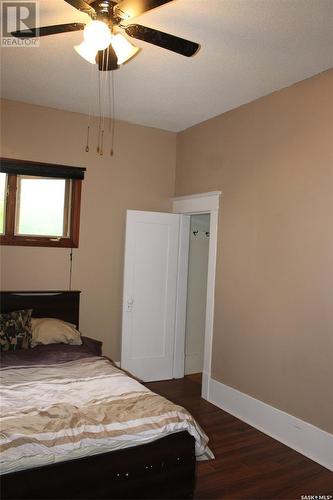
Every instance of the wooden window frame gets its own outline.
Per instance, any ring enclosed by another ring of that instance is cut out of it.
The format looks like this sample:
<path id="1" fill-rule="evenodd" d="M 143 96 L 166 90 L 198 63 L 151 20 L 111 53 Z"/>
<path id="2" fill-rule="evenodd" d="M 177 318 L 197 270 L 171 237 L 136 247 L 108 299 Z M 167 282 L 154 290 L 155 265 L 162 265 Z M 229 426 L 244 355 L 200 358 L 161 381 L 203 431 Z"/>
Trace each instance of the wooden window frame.
<path id="1" fill-rule="evenodd" d="M 0 235 L 0 245 L 23 246 L 48 247 L 73 248 L 78 248 L 79 244 L 80 213 L 81 203 L 81 193 L 82 183 L 81 179 L 68 177 L 71 181 L 71 195 L 69 219 L 70 232 L 68 237 L 60 237 L 29 235 L 19 235 L 15 234 L 15 228 L 17 204 L 16 205 L 17 189 L 17 179 L 19 175 L 24 175 L 24 172 L 20 173 L 9 173 L 5 171 L 7 178 L 7 189 L 5 205 L 4 222 L 4 234 Z M 16 160 L 8 160 L 8 162 L 24 163 L 29 163 Z M 50 178 L 54 178 L 45 174 L 43 177 Z M 37 171 L 34 176 L 40 176 Z M 34 165 L 31 161 L 28 165 Z M 75 167 L 67 167 L 72 170 Z M 58 178 L 67 178 L 63 177 L 58 176 Z"/>

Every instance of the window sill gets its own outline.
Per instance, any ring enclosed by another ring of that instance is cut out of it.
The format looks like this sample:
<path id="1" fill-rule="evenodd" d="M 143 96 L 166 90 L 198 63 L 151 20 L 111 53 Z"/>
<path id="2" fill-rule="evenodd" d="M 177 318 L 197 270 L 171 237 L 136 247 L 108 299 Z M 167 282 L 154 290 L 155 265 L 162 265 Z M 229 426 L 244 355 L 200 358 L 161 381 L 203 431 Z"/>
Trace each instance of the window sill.
<path id="1" fill-rule="evenodd" d="M 78 242 L 73 241 L 69 238 L 58 238 L 40 237 L 18 236 L 0 236 L 0 245 L 17 246 L 49 247 L 72 248 L 78 248 Z"/>

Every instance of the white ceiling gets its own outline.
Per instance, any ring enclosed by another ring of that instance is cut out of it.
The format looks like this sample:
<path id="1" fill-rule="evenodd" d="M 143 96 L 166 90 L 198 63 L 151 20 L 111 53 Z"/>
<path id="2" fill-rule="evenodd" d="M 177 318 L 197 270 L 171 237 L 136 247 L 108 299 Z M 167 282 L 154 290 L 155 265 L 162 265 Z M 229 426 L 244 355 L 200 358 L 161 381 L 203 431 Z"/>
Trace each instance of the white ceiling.
<path id="1" fill-rule="evenodd" d="M 188 58 L 139 41 L 133 42 L 143 49 L 136 58 L 114 73 L 116 89 L 116 115 L 118 119 L 173 131 L 179 131 L 245 103 L 333 67 L 333 0 L 175 0 L 131 21 L 156 28 L 200 43 L 202 47 L 196 56 Z M 77 55 L 72 47 L 82 40 L 82 31 L 41 38 L 39 48 L 2 48 L 2 94 L 5 98 L 86 113 L 92 102 L 93 112 L 97 114 L 97 70 L 93 81 L 94 89 L 90 85 L 91 66 Z M 75 21 L 85 22 L 90 19 L 61 0 L 40 0 L 40 25 L 56 24 Z"/>

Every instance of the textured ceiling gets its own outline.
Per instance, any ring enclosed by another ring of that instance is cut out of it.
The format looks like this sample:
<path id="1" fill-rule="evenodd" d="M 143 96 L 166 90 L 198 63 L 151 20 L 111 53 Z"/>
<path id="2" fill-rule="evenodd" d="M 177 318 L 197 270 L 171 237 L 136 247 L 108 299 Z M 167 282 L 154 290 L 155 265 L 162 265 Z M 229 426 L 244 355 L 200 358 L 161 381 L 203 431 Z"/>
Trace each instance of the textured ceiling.
<path id="1" fill-rule="evenodd" d="M 333 0 L 175 0 L 169 4 L 139 16 L 135 21 L 200 43 L 202 47 L 196 56 L 189 58 L 137 41 L 133 42 L 143 49 L 136 58 L 114 73 L 116 92 L 116 115 L 118 119 L 173 131 L 179 131 L 245 103 L 323 71 L 333 66 Z M 2 96 L 6 98 L 85 113 L 91 108 L 97 115 L 97 73 L 91 71 L 92 66 L 77 55 L 72 47 L 82 40 L 82 31 L 41 38 L 39 48 L 1 48 Z M 61 0 L 40 0 L 40 24 L 45 25 L 76 21 L 85 22 L 90 19 Z"/>

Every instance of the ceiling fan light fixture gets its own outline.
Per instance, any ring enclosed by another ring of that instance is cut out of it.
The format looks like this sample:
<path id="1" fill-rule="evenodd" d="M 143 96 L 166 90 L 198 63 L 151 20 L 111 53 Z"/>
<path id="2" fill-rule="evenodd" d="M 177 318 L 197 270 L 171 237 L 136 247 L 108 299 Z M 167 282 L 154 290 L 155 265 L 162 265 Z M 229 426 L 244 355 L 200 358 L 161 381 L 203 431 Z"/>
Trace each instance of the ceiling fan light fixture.
<path id="1" fill-rule="evenodd" d="M 96 58 L 98 51 L 98 50 L 90 46 L 90 44 L 85 41 L 84 41 L 77 45 L 74 46 L 74 50 L 83 58 L 87 61 L 92 64 L 96 64 Z"/>
<path id="2" fill-rule="evenodd" d="M 129 42 L 126 37 L 120 33 L 116 33 L 118 34 L 112 35 L 111 42 L 113 48 L 117 56 L 119 65 L 123 64 L 127 62 L 137 55 L 140 49 Z"/>
<path id="3" fill-rule="evenodd" d="M 85 26 L 83 33 L 84 37 L 84 41 L 97 51 L 100 50 L 104 50 L 108 47 L 111 42 L 112 35 L 110 29 L 106 23 L 98 20 L 94 20 Z"/>

